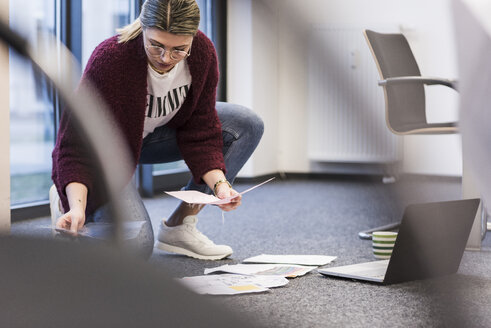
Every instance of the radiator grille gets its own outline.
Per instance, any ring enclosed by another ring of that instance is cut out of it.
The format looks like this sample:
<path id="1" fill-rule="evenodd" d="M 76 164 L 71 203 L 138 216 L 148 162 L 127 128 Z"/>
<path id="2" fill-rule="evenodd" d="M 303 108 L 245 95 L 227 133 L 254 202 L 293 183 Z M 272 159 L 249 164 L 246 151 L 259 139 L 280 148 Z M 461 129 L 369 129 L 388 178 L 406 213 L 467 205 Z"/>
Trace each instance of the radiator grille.
<path id="1" fill-rule="evenodd" d="M 400 138 L 389 131 L 385 122 L 385 105 L 382 88 L 377 85 L 379 78 L 376 66 L 362 33 L 362 29 L 355 28 L 315 27 L 312 34 L 311 53 L 309 60 L 309 159 L 314 161 L 341 162 L 385 163 L 398 161 L 400 157 Z"/>

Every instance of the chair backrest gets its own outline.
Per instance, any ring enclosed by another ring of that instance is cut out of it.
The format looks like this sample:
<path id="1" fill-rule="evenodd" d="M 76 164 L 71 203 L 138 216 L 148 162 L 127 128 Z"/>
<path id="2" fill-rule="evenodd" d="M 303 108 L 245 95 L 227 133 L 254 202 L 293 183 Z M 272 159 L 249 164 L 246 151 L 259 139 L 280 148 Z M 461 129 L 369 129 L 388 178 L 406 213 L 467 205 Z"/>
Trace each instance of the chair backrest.
<path id="1" fill-rule="evenodd" d="M 364 33 L 377 66 L 380 76 L 382 80 L 392 77 L 411 76 L 421 76 L 420 71 L 406 38 L 401 34 L 389 34 L 379 33 L 369 30 L 365 30 Z M 427 124 L 425 108 L 425 93 L 423 84 L 398 84 L 384 87 L 386 102 L 386 117 L 388 126 L 396 133 L 410 130 L 411 126 L 425 124 Z"/>
<path id="2" fill-rule="evenodd" d="M 446 128 L 454 124 L 442 123 L 428 124 L 426 116 L 425 91 L 423 83 L 404 83 L 402 84 L 384 85 L 384 91 L 386 103 L 386 119 L 388 127 L 393 133 L 400 134 L 416 134 L 453 133 Z M 381 79 L 383 80 L 394 77 L 415 76 L 421 76 L 418 65 L 407 40 L 404 35 L 398 33 L 390 34 L 380 33 L 365 29 L 364 34 L 377 66 Z"/>

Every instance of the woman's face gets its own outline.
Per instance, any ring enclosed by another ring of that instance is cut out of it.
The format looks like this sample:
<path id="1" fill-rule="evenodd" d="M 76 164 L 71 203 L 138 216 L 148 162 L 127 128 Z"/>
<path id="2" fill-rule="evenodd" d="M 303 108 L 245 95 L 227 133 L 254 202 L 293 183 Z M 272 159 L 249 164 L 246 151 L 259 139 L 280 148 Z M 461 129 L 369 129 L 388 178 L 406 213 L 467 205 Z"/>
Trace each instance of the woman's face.
<path id="1" fill-rule="evenodd" d="M 179 62 L 185 58 L 190 54 L 191 45 L 194 37 L 190 35 L 177 35 L 155 28 L 144 28 L 143 33 L 144 45 L 148 61 L 153 69 L 162 74 L 169 71 Z"/>

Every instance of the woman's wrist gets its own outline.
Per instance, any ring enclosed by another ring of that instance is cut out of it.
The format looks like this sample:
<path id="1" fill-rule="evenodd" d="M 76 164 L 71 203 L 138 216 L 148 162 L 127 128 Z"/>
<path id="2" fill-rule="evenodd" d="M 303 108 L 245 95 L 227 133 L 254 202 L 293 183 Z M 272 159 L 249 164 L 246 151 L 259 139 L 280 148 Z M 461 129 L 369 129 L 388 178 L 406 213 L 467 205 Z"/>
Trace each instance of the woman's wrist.
<path id="1" fill-rule="evenodd" d="M 227 184 L 230 189 L 232 188 L 232 187 L 229 181 L 225 179 L 221 179 L 219 180 L 215 183 L 213 188 L 213 192 L 216 197 L 217 193 L 217 188 L 222 184 Z"/>
<path id="2" fill-rule="evenodd" d="M 202 176 L 202 180 L 206 183 L 213 192 L 215 188 L 215 184 L 221 180 L 227 180 L 222 170 L 218 169 L 214 169 L 207 172 Z"/>
<path id="3" fill-rule="evenodd" d="M 76 182 L 71 182 L 73 183 L 68 184 L 65 190 L 66 192 L 69 205 L 71 211 L 74 211 L 84 213 L 86 208 L 87 202 L 87 198 L 88 190 L 86 186 L 80 183 Z"/>

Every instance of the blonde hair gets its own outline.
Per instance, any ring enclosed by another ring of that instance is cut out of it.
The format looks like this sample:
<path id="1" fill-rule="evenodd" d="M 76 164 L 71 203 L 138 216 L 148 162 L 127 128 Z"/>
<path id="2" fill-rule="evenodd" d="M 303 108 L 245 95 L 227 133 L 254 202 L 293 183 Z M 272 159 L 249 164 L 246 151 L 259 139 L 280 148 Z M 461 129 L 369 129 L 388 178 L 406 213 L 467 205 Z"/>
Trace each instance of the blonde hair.
<path id="1" fill-rule="evenodd" d="M 196 35 L 199 26 L 200 18 L 200 10 L 195 0 L 146 0 L 142 7 L 140 15 L 136 20 L 122 28 L 116 30 L 119 35 L 118 40 L 119 43 L 125 43 L 137 37 L 142 32 L 143 28 L 157 28 L 170 33 L 182 35 Z"/>

